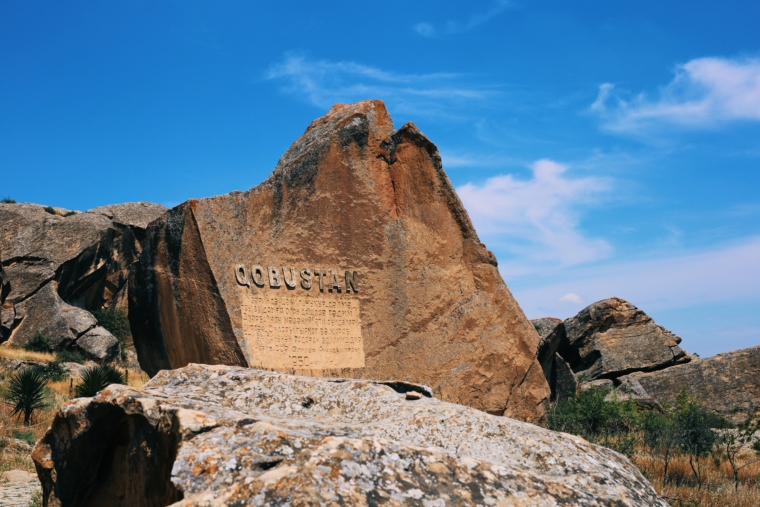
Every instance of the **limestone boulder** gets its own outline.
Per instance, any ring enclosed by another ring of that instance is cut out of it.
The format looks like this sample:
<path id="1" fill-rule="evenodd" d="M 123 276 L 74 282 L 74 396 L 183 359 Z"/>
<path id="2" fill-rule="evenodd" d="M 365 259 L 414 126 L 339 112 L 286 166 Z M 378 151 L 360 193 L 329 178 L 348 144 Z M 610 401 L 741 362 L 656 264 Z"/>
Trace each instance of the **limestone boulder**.
<path id="1" fill-rule="evenodd" d="M 11 287 L 9 279 L 3 267 L 2 262 L 2 250 L 0 250 L 0 307 L 3 307 L 4 303 L 10 292 Z"/>
<path id="2" fill-rule="evenodd" d="M 548 380 L 552 391 L 552 401 L 558 401 L 562 399 L 571 398 L 575 396 L 579 390 L 579 385 L 577 377 L 568 363 L 557 352 L 552 367 Z"/>
<path id="3" fill-rule="evenodd" d="M 549 378 L 555 355 L 561 348 L 567 345 L 567 338 L 562 320 L 555 318 L 542 318 L 531 320 L 531 323 L 534 327 L 539 335 L 540 341 L 538 349 L 538 359 L 546 378 Z"/>
<path id="4" fill-rule="evenodd" d="M 58 294 L 56 281 L 49 281 L 32 296 L 15 307 L 16 311 L 22 311 L 22 318 L 10 337 L 9 344 L 15 347 L 21 347 L 36 334 L 40 333 L 49 340 L 51 350 L 62 350 L 71 346 L 77 339 L 96 325 L 97 321 L 89 312 L 65 303 Z"/>
<path id="5" fill-rule="evenodd" d="M 701 399 L 705 407 L 719 415 L 735 423 L 742 422 L 748 415 L 760 411 L 760 345 L 701 359 L 694 359 L 689 363 L 672 366 L 664 370 L 651 372 L 637 372 L 620 378 L 624 382 L 637 382 L 650 397 L 661 403 L 675 404 L 677 397 L 684 387 L 691 396 Z"/>
<path id="6" fill-rule="evenodd" d="M 624 456 L 576 437 L 431 398 L 396 391 L 391 385 L 365 380 L 311 378 L 237 367 L 191 365 L 176 371 L 162 371 L 141 389 L 113 384 L 94 398 L 76 399 L 63 406 L 32 454 L 47 505 L 186 506 L 293 505 L 503 505 L 666 506 L 640 472 Z"/>
<path id="7" fill-rule="evenodd" d="M 112 334 L 102 327 L 96 326 L 79 337 L 76 341 L 75 348 L 80 351 L 85 358 L 91 359 L 98 363 L 107 363 L 118 359 L 120 355 L 120 346 L 119 342 Z"/>
<path id="8" fill-rule="evenodd" d="M 146 202 L 133 202 L 127 203 L 103 206 L 88 210 L 88 213 L 104 215 L 114 223 L 132 228 L 137 236 L 142 236 L 150 223 L 157 218 L 164 214 L 168 210 L 164 206 L 157 204 Z"/>
<path id="9" fill-rule="evenodd" d="M 430 386 L 439 398 L 531 421 L 542 419 L 550 392 L 536 358 L 539 338 L 498 273 L 495 256 L 481 243 L 464 208 L 445 173 L 437 148 L 411 122 L 396 130 L 383 104 L 377 100 L 333 107 L 325 116 L 315 121 L 283 155 L 269 179 L 251 190 L 184 202 L 148 226 L 141 256 L 131 275 L 129 287 L 129 318 L 141 365 L 150 374 L 192 363 L 245 365 L 310 375 L 410 381 Z"/>
<path id="10" fill-rule="evenodd" d="M 592 304 L 564 323 L 568 344 L 563 356 L 571 365 L 575 373 L 585 381 L 590 381 L 600 378 L 615 378 L 636 371 L 650 371 L 664 368 L 691 360 L 691 356 L 678 346 L 681 338 L 658 325 L 645 313 L 630 303 L 618 298 L 609 298 Z"/>
<path id="11" fill-rule="evenodd" d="M 84 309 L 118 306 L 126 307 L 125 289 L 129 270 L 139 255 L 141 240 L 148 222 L 167 211 L 163 206 L 146 203 L 129 203 L 95 209 L 85 213 L 70 213 L 57 208 L 53 214 L 40 205 L 0 203 L 0 269 L 1 293 L 4 298 L 0 342 L 8 340 L 22 321 L 24 308 L 37 294 L 54 281 L 59 297 L 68 304 Z M 25 334 L 45 331 L 44 322 L 37 324 L 26 318 Z"/>

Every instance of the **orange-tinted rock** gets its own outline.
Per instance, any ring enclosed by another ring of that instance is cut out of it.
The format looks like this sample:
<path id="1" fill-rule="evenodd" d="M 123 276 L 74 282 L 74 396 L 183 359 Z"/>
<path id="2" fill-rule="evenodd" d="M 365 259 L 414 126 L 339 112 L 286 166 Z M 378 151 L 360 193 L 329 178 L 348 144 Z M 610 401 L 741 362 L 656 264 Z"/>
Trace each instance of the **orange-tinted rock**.
<path id="1" fill-rule="evenodd" d="M 536 358 L 539 337 L 500 277 L 494 256 L 481 244 L 467 214 L 443 170 L 437 148 L 411 123 L 396 131 L 382 102 L 368 102 L 334 106 L 324 117 L 316 120 L 283 156 L 269 179 L 252 190 L 185 202 L 148 226 L 141 257 L 129 281 L 129 318 L 142 367 L 151 374 L 195 362 L 254 366 L 311 375 L 411 381 L 431 386 L 437 398 L 531 421 L 541 419 L 550 392 Z M 300 275 L 302 268 L 312 272 L 310 289 Z M 310 323 L 331 335 L 310 335 Z M 342 307 L 350 316 L 343 320 L 332 319 Z M 322 268 L 328 276 L 318 279 L 312 274 Z M 275 280 L 269 280 L 268 267 L 276 268 Z M 330 291 L 330 280 L 342 287 Z M 302 334 L 294 338 L 282 338 L 283 334 Z M 353 280 L 357 290 L 347 290 Z"/>

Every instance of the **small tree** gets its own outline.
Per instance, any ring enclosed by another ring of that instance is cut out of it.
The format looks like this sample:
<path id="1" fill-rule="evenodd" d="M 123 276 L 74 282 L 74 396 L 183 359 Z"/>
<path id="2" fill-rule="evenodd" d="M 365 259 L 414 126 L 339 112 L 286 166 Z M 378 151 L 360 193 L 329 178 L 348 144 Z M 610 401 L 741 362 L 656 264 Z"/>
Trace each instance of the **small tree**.
<path id="1" fill-rule="evenodd" d="M 760 431 L 760 420 L 753 415 L 749 415 L 745 421 L 741 423 L 734 429 L 729 429 L 724 431 L 719 440 L 719 444 L 722 452 L 732 469 L 734 482 L 736 491 L 738 491 L 739 481 L 739 471 L 748 466 L 755 463 L 760 462 L 760 438 L 755 434 Z M 742 458 L 743 454 L 751 450 L 755 450 L 755 455 L 754 459 L 747 460 Z"/>
<path id="2" fill-rule="evenodd" d="M 100 391 L 112 384 L 125 384 L 125 377 L 121 372 L 109 365 L 103 365 L 89 368 L 84 371 L 81 376 L 81 382 L 76 387 L 76 392 L 78 397 L 93 397 Z"/>
<path id="3" fill-rule="evenodd" d="M 703 409 L 700 401 L 690 397 L 684 386 L 677 399 L 677 407 L 675 415 L 675 420 L 677 435 L 677 444 L 680 449 L 689 456 L 689 463 L 698 484 L 698 489 L 702 488 L 701 467 L 700 458 L 709 455 L 717 442 L 718 435 L 712 428 L 715 422 L 715 417 Z"/>
<path id="4" fill-rule="evenodd" d="M 650 412 L 646 414 L 642 423 L 642 429 L 644 444 L 655 454 L 659 455 L 664 464 L 663 482 L 666 484 L 668 479 L 668 468 L 672 457 L 677 448 L 678 443 L 676 426 L 672 411 L 665 414 L 660 414 L 656 412 Z"/>
<path id="5" fill-rule="evenodd" d="M 13 406 L 12 415 L 23 413 L 25 426 L 29 425 L 34 411 L 42 409 L 46 406 L 44 399 L 47 377 L 35 368 L 26 368 L 19 372 L 15 372 L 11 375 L 9 383 L 7 401 Z"/>

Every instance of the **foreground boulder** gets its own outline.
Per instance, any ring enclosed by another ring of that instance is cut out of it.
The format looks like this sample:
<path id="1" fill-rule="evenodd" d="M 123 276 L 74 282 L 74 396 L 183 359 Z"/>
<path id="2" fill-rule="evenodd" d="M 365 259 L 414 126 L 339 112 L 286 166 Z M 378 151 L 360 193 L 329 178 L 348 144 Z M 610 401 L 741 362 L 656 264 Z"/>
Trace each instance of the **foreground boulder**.
<path id="1" fill-rule="evenodd" d="M 538 337 L 501 278 L 494 257 L 480 241 L 464 208 L 443 170 L 438 149 L 411 123 L 396 130 L 382 102 L 338 105 L 310 125 L 302 137 L 288 149 L 267 181 L 249 191 L 190 201 L 178 206 L 149 226 L 142 255 L 133 272 L 129 287 L 129 317 L 141 367 L 150 374 L 192 363 L 242 365 L 319 376 L 389 379 L 401 378 L 431 386 L 439 398 L 530 421 L 541 419 L 550 392 L 536 361 Z"/>
<path id="2" fill-rule="evenodd" d="M 684 362 L 688 362 L 691 358 L 679 345 L 681 338 L 655 323 L 648 315 L 627 301 L 617 298 L 609 298 L 592 304 L 573 317 L 564 322 L 568 345 L 563 357 L 569 362 L 577 376 L 586 381 L 602 378 L 613 379 L 631 372 L 656 370 Z"/>
<path id="3" fill-rule="evenodd" d="M 689 395 L 701 400 L 706 408 L 735 423 L 743 422 L 748 415 L 760 412 L 760 345 L 701 359 L 695 359 L 686 364 L 676 365 L 660 371 L 632 373 L 619 379 L 625 384 L 638 384 L 645 390 L 647 395 L 662 403 L 674 405 L 681 390 L 685 388 Z"/>
<path id="4" fill-rule="evenodd" d="M 0 322 L 0 343 L 10 340 L 11 345 L 19 346 L 39 332 L 49 339 L 54 349 L 66 348 L 94 326 L 95 320 L 86 310 L 120 306 L 126 309 L 126 284 L 129 270 L 139 255 L 141 241 L 148 223 L 167 211 L 163 206 L 147 203 L 129 203 L 93 209 L 84 213 L 69 212 L 33 204 L 0 203 L 0 250 L 2 254 L 0 274 L 0 299 L 4 300 Z"/>
<path id="5" fill-rule="evenodd" d="M 639 471 L 623 456 L 575 437 L 427 397 L 425 389 L 410 384 L 310 378 L 236 367 L 191 365 L 175 371 L 162 371 L 141 389 L 113 385 L 92 399 L 77 399 L 63 406 L 32 454 L 48 505 L 181 506 L 300 505 L 507 505 L 666 506 Z"/>

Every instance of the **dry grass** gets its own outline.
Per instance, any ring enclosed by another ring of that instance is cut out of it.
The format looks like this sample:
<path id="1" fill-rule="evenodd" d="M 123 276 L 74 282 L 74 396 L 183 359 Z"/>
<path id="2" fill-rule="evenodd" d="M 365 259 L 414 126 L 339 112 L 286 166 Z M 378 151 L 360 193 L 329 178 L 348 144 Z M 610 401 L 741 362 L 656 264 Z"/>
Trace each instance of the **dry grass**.
<path id="1" fill-rule="evenodd" d="M 16 348 L 5 346 L 0 346 L 0 356 L 12 359 L 21 360 L 43 362 L 51 362 L 55 360 L 55 354 L 51 353 L 28 351 L 20 348 Z"/>
<path id="2" fill-rule="evenodd" d="M 47 386 L 47 406 L 44 410 L 33 413 L 31 425 L 27 427 L 23 426 L 20 416 L 11 416 L 12 407 L 1 400 L 5 395 L 5 389 L 6 375 L 0 374 L 0 472 L 15 469 L 34 472 L 35 468 L 29 453 L 12 451 L 4 446 L 4 439 L 18 437 L 18 432 L 31 433 L 31 437 L 36 441 L 43 437 L 59 408 L 70 399 L 71 388 L 76 385 L 79 379 L 73 379 L 68 378 L 57 382 L 49 382 Z M 128 379 L 129 386 L 142 387 L 150 378 L 142 371 L 129 370 Z M 7 348 L 0 346 L 0 350 Z"/>
<path id="3" fill-rule="evenodd" d="M 739 473 L 740 486 L 735 492 L 731 467 L 727 461 L 721 460 L 716 464 L 712 458 L 702 458 L 701 463 L 703 486 L 699 488 L 688 461 L 688 457 L 679 455 L 673 458 L 669 466 L 667 484 L 663 480 L 663 462 L 641 450 L 635 456 L 633 461 L 646 475 L 659 494 L 666 498 L 675 507 L 760 507 L 760 462 L 748 466 Z"/>

